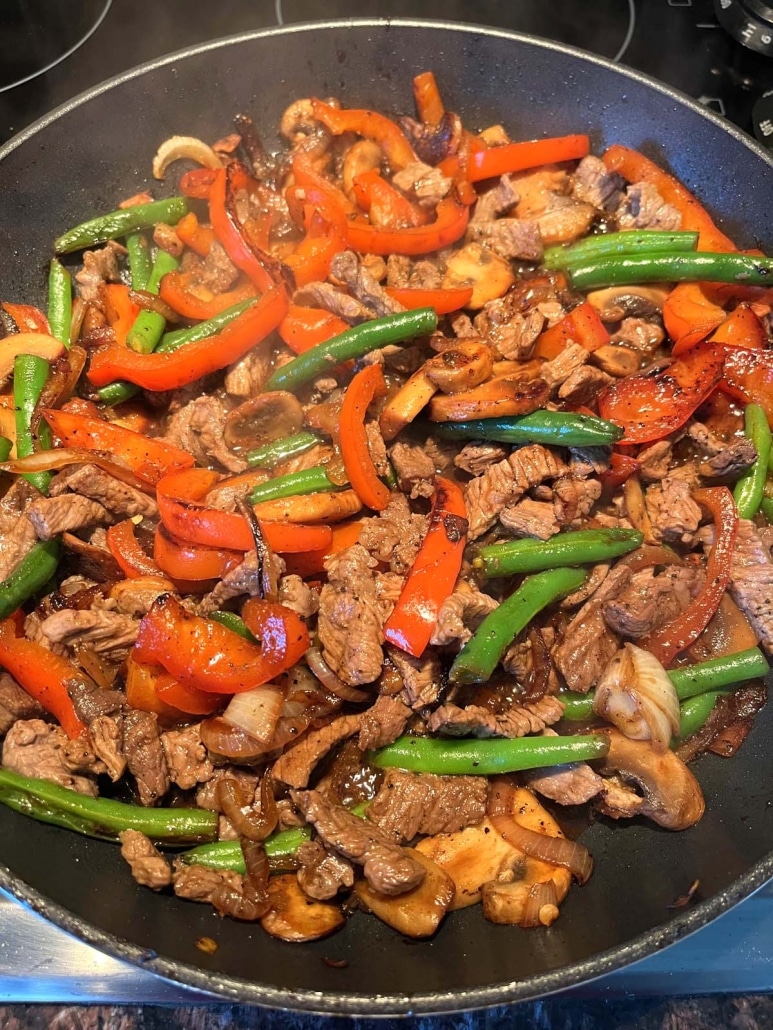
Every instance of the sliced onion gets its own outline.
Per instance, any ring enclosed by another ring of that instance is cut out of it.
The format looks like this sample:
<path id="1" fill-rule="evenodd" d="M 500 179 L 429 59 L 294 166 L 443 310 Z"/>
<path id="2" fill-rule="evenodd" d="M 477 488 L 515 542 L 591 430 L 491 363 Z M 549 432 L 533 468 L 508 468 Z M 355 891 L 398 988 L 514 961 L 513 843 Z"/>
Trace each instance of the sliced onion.
<path id="1" fill-rule="evenodd" d="M 268 750 L 265 745 L 242 730 L 230 725 L 220 716 L 204 719 L 200 724 L 201 739 L 208 751 L 213 754 L 237 761 L 247 762 L 263 756 Z"/>
<path id="2" fill-rule="evenodd" d="M 487 809 L 487 813 L 496 831 L 511 845 L 525 854 L 545 862 L 567 868 L 581 885 L 588 881 L 593 869 L 593 860 L 588 850 L 577 842 L 536 832 L 520 825 L 513 814 L 515 807 L 515 791 L 508 781 L 501 778 L 495 778 L 492 782 Z"/>
<path id="3" fill-rule="evenodd" d="M 145 493 L 151 494 L 155 491 L 152 485 L 139 479 L 129 468 L 103 457 L 99 454 L 82 448 L 53 448 L 49 450 L 37 452 L 27 457 L 0 463 L 0 471 L 19 474 L 56 470 L 75 464 L 89 464 L 97 466 L 115 478 Z"/>
<path id="4" fill-rule="evenodd" d="M 191 160 L 202 166 L 215 169 L 224 166 L 220 158 L 212 148 L 198 138 L 186 136 L 172 136 L 160 145 L 156 154 L 153 159 L 152 170 L 155 179 L 164 179 L 168 166 L 175 161 L 182 159 Z"/>
<path id="5" fill-rule="evenodd" d="M 219 808 L 228 819 L 238 834 L 252 841 L 263 842 L 275 828 L 278 820 L 272 785 L 269 775 L 264 775 L 261 784 L 261 800 L 260 811 L 256 812 L 252 805 L 252 799 L 245 798 L 239 783 L 234 777 L 225 777 L 217 783 L 216 798 Z"/>
<path id="6" fill-rule="evenodd" d="M 319 648 L 312 648 L 307 651 L 305 658 L 307 664 L 313 673 L 323 686 L 333 694 L 347 701 L 358 703 L 372 699 L 372 695 L 365 691 L 354 688 L 342 682 L 325 661 Z"/>
<path id="7" fill-rule="evenodd" d="M 684 561 L 676 552 L 663 545 L 657 544 L 651 545 L 645 544 L 622 558 L 616 563 L 616 567 L 623 565 L 628 567 L 633 572 L 646 568 L 657 566 L 683 565 Z"/>
<path id="8" fill-rule="evenodd" d="M 678 735 L 680 723 L 679 702 L 675 687 L 660 662 L 649 652 L 630 643 L 626 643 L 610 662 L 597 685 L 594 700 L 594 712 L 614 725 L 631 740 L 650 740 L 655 751 L 662 753 L 668 749 L 672 736 Z"/>
<path id="9" fill-rule="evenodd" d="M 278 685 L 269 683 L 234 695 L 221 716 L 228 724 L 244 731 L 261 743 L 265 744 L 272 741 L 285 699 L 284 691 Z"/>
<path id="10" fill-rule="evenodd" d="M 145 290 L 129 290 L 129 296 L 130 300 L 137 304 L 141 309 L 150 311 L 160 314 L 168 323 L 177 324 L 180 320 L 180 316 L 164 301 L 157 295 Z"/>
<path id="11" fill-rule="evenodd" d="M 522 915 L 518 925 L 524 928 L 533 928 L 543 926 L 550 926 L 558 917 L 559 913 L 557 896 L 554 881 L 550 878 L 548 881 L 532 884 L 526 899 Z"/>
<path id="12" fill-rule="evenodd" d="M 643 492 L 640 481 L 637 475 L 633 475 L 626 480 L 623 490 L 626 511 L 628 518 L 635 528 L 642 532 L 646 543 L 651 544 L 655 542 L 655 538 L 651 521 L 646 506 Z"/>

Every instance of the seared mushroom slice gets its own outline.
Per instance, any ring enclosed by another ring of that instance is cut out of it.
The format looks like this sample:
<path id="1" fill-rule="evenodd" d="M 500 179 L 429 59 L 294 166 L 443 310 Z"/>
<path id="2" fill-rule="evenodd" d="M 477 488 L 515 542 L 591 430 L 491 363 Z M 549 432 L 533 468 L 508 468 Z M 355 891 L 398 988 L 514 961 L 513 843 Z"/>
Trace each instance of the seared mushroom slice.
<path id="1" fill-rule="evenodd" d="M 260 502 L 253 507 L 257 518 L 272 521 L 279 521 L 304 524 L 324 524 L 341 521 L 361 511 L 363 505 L 354 490 L 343 490 L 335 492 L 320 492 Z"/>
<path id="2" fill-rule="evenodd" d="M 394 395 L 389 398 L 381 413 L 379 420 L 379 427 L 385 441 L 392 440 L 409 424 L 414 420 L 439 389 L 431 380 L 422 366 Z"/>
<path id="3" fill-rule="evenodd" d="M 526 414 L 544 406 L 550 394 L 550 385 L 540 377 L 523 377 L 516 379 L 498 379 L 487 382 L 472 390 L 452 395 L 435 396 L 430 403 L 429 419 L 436 422 L 465 421 L 486 418 L 493 418 Z"/>
<path id="4" fill-rule="evenodd" d="M 462 341 L 436 355 L 424 364 L 423 369 L 430 381 L 445 394 L 455 394 L 475 388 L 483 383 L 492 375 L 493 359 L 491 349 L 482 342 L 470 339 Z"/>
<path id="5" fill-rule="evenodd" d="M 304 416 L 303 408 L 295 396 L 287 391 L 274 391 L 264 393 L 245 401 L 228 413 L 223 426 L 223 439 L 227 447 L 237 452 L 251 449 L 296 433 L 302 428 Z"/>
<path id="6" fill-rule="evenodd" d="M 629 286 L 620 286 L 591 291 L 587 296 L 587 301 L 598 310 L 603 321 L 612 323 L 620 321 L 626 317 L 651 318 L 661 311 L 669 290 L 663 287 Z"/>
<path id="7" fill-rule="evenodd" d="M 417 938 L 428 937 L 435 933 L 455 895 L 455 886 L 450 876 L 426 855 L 414 849 L 407 849 L 425 870 L 426 875 L 420 884 L 408 892 L 395 896 L 386 895 L 374 890 L 366 880 L 359 880 L 355 885 L 355 891 L 360 901 L 381 920 L 406 936 Z"/>
<path id="8" fill-rule="evenodd" d="M 473 287 L 472 296 L 465 306 L 470 309 L 481 309 L 488 302 L 502 297 L 513 284 L 515 279 L 509 262 L 478 243 L 470 243 L 453 253 L 447 262 L 442 285 L 444 289 L 467 287 Z"/>
<path id="9" fill-rule="evenodd" d="M 618 775 L 624 782 L 633 784 L 641 793 L 641 804 L 636 806 L 636 813 L 648 817 L 662 827 L 673 830 L 683 830 L 697 823 L 704 813 L 705 803 L 699 784 L 685 764 L 669 749 L 659 755 L 648 742 L 630 740 L 617 730 L 607 730 L 611 747 L 599 770 L 605 776 Z M 605 814 L 618 818 L 622 816 L 606 803 L 602 808 Z"/>
<path id="10" fill-rule="evenodd" d="M 345 921 L 341 908 L 334 903 L 311 900 L 301 889 L 295 874 L 287 873 L 271 877 L 268 886 L 270 908 L 260 921 L 262 928 L 273 937 L 292 942 L 303 942 L 315 940 L 329 935 L 342 927 Z"/>

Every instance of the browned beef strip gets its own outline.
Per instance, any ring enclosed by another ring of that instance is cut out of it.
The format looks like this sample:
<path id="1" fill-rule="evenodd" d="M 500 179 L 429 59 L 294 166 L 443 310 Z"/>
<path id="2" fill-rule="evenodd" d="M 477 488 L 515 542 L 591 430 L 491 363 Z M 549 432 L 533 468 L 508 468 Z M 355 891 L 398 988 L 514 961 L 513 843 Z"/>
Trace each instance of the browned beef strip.
<path id="1" fill-rule="evenodd" d="M 520 501 L 516 505 L 505 508 L 500 514 L 500 522 L 508 532 L 517 537 L 532 537 L 537 539 L 546 540 L 560 531 L 560 526 L 555 516 L 553 503 L 536 501 L 527 497 Z"/>
<path id="2" fill-rule="evenodd" d="M 76 290 L 83 301 L 100 302 L 101 298 L 101 287 L 108 282 L 118 282 L 120 278 L 120 272 L 117 259 L 119 255 L 125 253 L 125 248 L 115 241 L 109 241 L 105 246 L 93 251 L 85 251 L 82 256 L 82 268 L 75 273 Z"/>
<path id="3" fill-rule="evenodd" d="M 55 496 L 68 490 L 98 502 L 114 515 L 121 518 L 130 518 L 136 515 L 141 515 L 145 518 L 153 518 L 159 513 L 154 499 L 136 488 L 124 483 L 93 465 L 86 465 L 76 466 L 57 477 L 50 491 L 50 495 Z"/>
<path id="4" fill-rule="evenodd" d="M 85 609 L 77 610 L 68 608 L 50 615 L 41 622 L 41 632 L 52 643 L 76 647 L 88 644 L 97 654 L 124 655 L 136 640 L 140 625 L 139 621 L 129 616 L 113 611 Z"/>
<path id="5" fill-rule="evenodd" d="M 238 873 L 230 870 L 217 870 L 198 864 L 184 864 L 180 858 L 175 858 L 173 865 L 173 874 L 172 879 L 174 891 L 177 896 L 188 900 L 211 903 L 214 895 L 224 887 L 228 889 L 241 892 L 244 878 Z"/>
<path id="6" fill-rule="evenodd" d="M 404 731 L 407 724 L 414 711 L 398 696 L 380 695 L 376 700 L 360 717 L 360 729 L 357 746 L 364 752 L 383 747 L 397 739 Z"/>
<path id="7" fill-rule="evenodd" d="M 686 763 L 708 750 L 722 757 L 731 757 L 739 748 L 752 728 L 756 716 L 767 702 L 767 690 L 761 682 L 752 682 L 724 697 L 720 698 L 703 727 L 681 744 L 675 752 Z"/>
<path id="8" fill-rule="evenodd" d="M 31 521 L 37 536 L 40 540 L 48 540 L 62 533 L 100 524 L 110 524 L 113 520 L 111 514 L 102 504 L 76 494 L 63 494 L 59 496 L 40 498 L 34 501 L 27 509 L 27 518 Z"/>
<path id="9" fill-rule="evenodd" d="M 429 730 L 448 736 L 471 736 L 479 738 L 500 737 L 514 738 L 540 732 L 560 719 L 563 715 L 564 705 L 557 697 L 547 695 L 535 702 L 515 703 L 503 713 L 497 714 L 485 708 L 471 704 L 463 708 L 453 704 L 445 704 L 436 709 L 427 720 Z"/>
<path id="10" fill-rule="evenodd" d="M 488 302 L 474 318 L 474 332 L 464 334 L 474 336 L 476 332 L 504 358 L 516 360 L 529 358 L 545 322 L 545 317 L 536 309 L 523 312 L 519 310 L 514 294 L 508 293 L 505 297 Z"/>
<path id="11" fill-rule="evenodd" d="M 111 715 L 121 711 L 126 703 L 126 697 L 124 693 L 116 690 L 101 689 L 85 679 L 68 682 L 68 692 L 73 703 L 78 717 L 84 724 L 89 725 L 100 716 Z"/>
<path id="12" fill-rule="evenodd" d="M 119 839 L 121 843 L 121 854 L 131 868 L 132 876 L 140 884 L 157 891 L 172 884 L 172 869 L 167 859 L 162 855 L 145 834 L 132 829 L 119 832 Z"/>
<path id="13" fill-rule="evenodd" d="M 165 731 L 161 735 L 161 742 L 166 759 L 170 779 L 182 789 L 187 790 L 207 781 L 212 777 L 214 770 L 206 749 L 201 740 L 199 724 L 193 724 L 184 728 Z"/>
<path id="14" fill-rule="evenodd" d="M 309 732 L 281 755 L 272 768 L 272 777 L 293 787 L 299 788 L 307 786 L 312 773 L 318 763 L 334 746 L 360 730 L 361 716 L 357 714 L 339 716 L 320 728 Z"/>
<path id="15" fill-rule="evenodd" d="M 153 234 L 153 241 L 159 248 L 176 257 L 180 256 L 184 249 L 184 244 L 172 226 L 165 223 L 159 223 L 154 227 Z"/>
<path id="16" fill-rule="evenodd" d="M 474 441 L 466 444 L 454 458 L 454 465 L 474 476 L 482 475 L 491 465 L 501 461 L 507 457 L 508 449 L 505 445 L 494 443 Z"/>
<path id="17" fill-rule="evenodd" d="M 397 441 L 391 446 L 390 455 L 398 481 L 401 490 L 412 498 L 423 497 L 431 497 L 434 490 L 435 469 L 433 461 L 421 446 Z"/>
<path id="18" fill-rule="evenodd" d="M 556 390 L 580 368 L 588 361 L 589 355 L 588 351 L 578 343 L 569 343 L 556 357 L 543 364 L 540 369 L 540 376 L 550 385 L 551 389 Z"/>
<path id="19" fill-rule="evenodd" d="M 278 593 L 278 599 L 280 603 L 294 611 L 304 619 L 308 619 L 317 612 L 319 605 L 319 594 L 302 580 L 300 576 L 293 574 L 284 576 L 279 580 Z"/>
<path id="20" fill-rule="evenodd" d="M 598 393 L 612 381 L 612 377 L 608 375 L 600 369 L 586 364 L 578 368 L 567 377 L 558 389 L 558 398 L 574 405 L 586 405 L 594 401 Z"/>
<path id="21" fill-rule="evenodd" d="M 538 444 L 519 447 L 506 459 L 490 467 L 480 476 L 472 480 L 466 487 L 465 496 L 469 522 L 469 539 L 475 539 L 492 526 L 502 510 L 520 499 L 527 490 L 549 479 L 557 478 L 565 469 L 563 462 L 553 451 Z"/>
<path id="22" fill-rule="evenodd" d="M 377 517 L 365 519 L 360 535 L 359 542 L 377 561 L 388 564 L 393 572 L 403 574 L 407 572 L 413 563 L 427 530 L 428 521 L 425 516 L 411 513 L 407 499 L 401 494 L 395 494 L 386 509 Z"/>
<path id="23" fill-rule="evenodd" d="M 692 567 L 670 566 L 658 575 L 653 567 L 634 572 L 628 585 L 619 593 L 604 603 L 603 614 L 605 622 L 614 632 L 631 639 L 641 638 L 665 626 L 685 610 L 699 590 L 704 578 L 702 570 Z"/>
<path id="24" fill-rule="evenodd" d="M 416 710 L 433 703 L 438 699 L 441 685 L 441 667 L 439 657 L 428 647 L 420 658 L 416 658 L 390 645 L 387 650 L 392 663 L 403 680 L 402 698 L 406 703 Z"/>
<path id="25" fill-rule="evenodd" d="M 254 396 L 261 392 L 271 374 L 273 367 L 273 349 L 266 340 L 266 344 L 260 344 L 254 347 L 243 357 L 229 367 L 225 375 L 224 384 L 227 394 L 232 397 L 246 399 Z"/>
<path id="26" fill-rule="evenodd" d="M 228 290 L 236 281 L 239 275 L 239 270 L 231 261 L 222 245 L 219 241 L 214 241 L 211 246 L 206 256 L 197 268 L 196 277 L 199 282 L 208 289 L 215 293 L 222 293 Z"/>
<path id="27" fill-rule="evenodd" d="M 467 233 L 467 240 L 481 243 L 487 248 L 505 259 L 539 262 L 542 258 L 543 252 L 542 240 L 538 223 L 534 221 L 515 218 L 499 218 L 489 221 L 478 220 L 470 222 Z"/>
<path id="28" fill-rule="evenodd" d="M 107 772 L 113 782 L 118 781 L 124 774 L 126 767 L 126 758 L 123 751 L 123 720 L 120 716 L 116 718 L 110 715 L 99 715 L 90 722 L 88 730 L 88 737 L 90 745 L 94 753 L 104 764 Z"/>
<path id="29" fill-rule="evenodd" d="M 487 222 L 506 214 L 517 205 L 519 198 L 511 176 L 503 174 L 497 184 L 478 196 L 470 219 L 471 223 Z"/>
<path id="30" fill-rule="evenodd" d="M 649 356 L 663 343 L 665 336 L 664 330 L 657 322 L 640 317 L 628 317 L 623 319 L 616 331 L 610 336 L 610 342 L 616 344 L 625 346 Z"/>
<path id="31" fill-rule="evenodd" d="M 769 653 L 773 654 L 773 563 L 770 550 L 765 544 L 753 522 L 741 518 L 731 561 L 731 572 L 730 591 L 737 605 L 743 611 L 763 646 Z"/>
<path id="32" fill-rule="evenodd" d="M 450 191 L 453 185 L 453 180 L 444 175 L 440 169 L 421 162 L 411 162 L 393 176 L 392 182 L 398 188 L 414 196 L 422 207 L 434 208 Z"/>
<path id="33" fill-rule="evenodd" d="M 537 769 L 521 773 L 526 785 L 538 793 L 562 805 L 574 805 L 583 804 L 598 794 L 604 784 L 602 778 L 585 762 L 575 762 L 543 769 Z M 553 737 L 559 736 L 552 729 L 546 729 L 542 735 Z"/>
<path id="34" fill-rule="evenodd" d="M 410 842 L 417 834 L 432 835 L 439 833 L 451 833 L 480 823 L 485 815 L 487 798 L 487 782 L 485 777 L 473 776 L 442 776 L 388 769 L 378 793 L 368 807 L 367 818 L 376 824 L 397 843 Z"/>
<path id="35" fill-rule="evenodd" d="M 372 319 L 372 312 L 370 308 L 357 298 L 350 295 L 325 282 L 311 282 L 296 292 L 293 298 L 294 303 L 306 306 L 319 307 L 329 311 L 353 325 Z"/>
<path id="36" fill-rule="evenodd" d="M 744 438 L 733 442 L 700 464 L 698 470 L 701 475 L 710 478 L 736 478 L 753 465 L 757 458 L 757 451 L 751 440 Z"/>
<path id="37" fill-rule="evenodd" d="M 592 567 L 585 581 L 579 589 L 565 596 L 560 603 L 560 608 L 565 609 L 574 608 L 588 600 L 592 596 L 607 577 L 611 567 L 611 563 L 600 563 Z"/>
<path id="38" fill-rule="evenodd" d="M 615 213 L 620 229 L 651 229 L 674 230 L 681 228 L 681 216 L 677 209 L 665 202 L 654 185 L 647 182 L 638 182 L 627 187 L 625 198 Z"/>
<path id="39" fill-rule="evenodd" d="M 208 781 L 201 783 L 196 792 L 196 803 L 198 807 L 213 811 L 220 811 L 220 805 L 217 799 L 217 786 L 224 779 L 235 780 L 240 795 L 251 802 L 254 798 L 259 781 L 258 775 L 250 770 L 236 766 L 226 765 L 213 770 Z"/>
<path id="40" fill-rule="evenodd" d="M 383 660 L 382 647 L 383 638 L 376 583 L 373 573 L 377 563 L 359 542 L 326 561 L 328 580 L 321 590 L 318 620 L 318 632 L 325 659 L 337 675 L 346 683 L 354 686 L 373 682 L 380 674 Z"/>
<path id="41" fill-rule="evenodd" d="M 402 894 L 418 885 L 424 878 L 424 868 L 404 849 L 394 844 L 383 831 L 340 806 L 331 803 L 320 791 L 292 791 L 290 795 L 309 823 L 313 824 L 323 842 L 356 864 L 363 866 L 364 875 L 374 890 L 387 895 Z"/>
<path id="42" fill-rule="evenodd" d="M 465 643 L 487 615 L 497 607 L 498 602 L 492 597 L 463 580 L 459 580 L 452 594 L 442 604 L 438 614 L 438 618 L 430 640 L 431 645 L 446 646 L 456 643 L 460 646 Z"/>
<path id="43" fill-rule="evenodd" d="M 130 773 L 135 777 L 141 804 L 148 806 L 155 804 L 167 793 L 170 783 L 168 766 L 160 736 L 157 715 L 139 710 L 130 710 L 125 717 L 124 726 L 124 748 Z"/>
<path id="44" fill-rule="evenodd" d="M 671 463 L 673 447 L 669 440 L 660 440 L 643 449 L 636 458 L 640 463 L 639 473 L 645 482 L 655 482 L 661 480 L 668 475 L 669 468 Z"/>
<path id="45" fill-rule="evenodd" d="M 223 439 L 223 427 L 227 412 L 225 407 L 217 397 L 212 395 L 204 395 L 194 399 L 174 413 L 169 419 L 162 439 L 192 454 L 199 465 L 210 466 L 214 463 L 231 472 L 237 473 L 243 471 L 247 466 L 244 459 L 233 453 L 226 445 Z"/>
<path id="46" fill-rule="evenodd" d="M 369 311 L 372 317 L 381 317 L 404 310 L 403 306 L 392 298 L 371 274 L 353 251 L 344 251 L 334 257 L 331 266 L 331 275 L 348 287 L 351 294 L 361 302 Z"/>
<path id="47" fill-rule="evenodd" d="M 36 543 L 37 538 L 33 524 L 22 514 L 30 503 L 42 495 L 22 477 L 18 477 L 5 493 L 0 501 L 0 538 L 4 542 L 0 552 L 0 581 L 5 580 Z"/>
<path id="48" fill-rule="evenodd" d="M 0 735 L 5 735 L 17 720 L 45 719 L 47 714 L 40 704 L 25 691 L 8 673 L 0 671 Z"/>
<path id="49" fill-rule="evenodd" d="M 691 543 L 695 532 L 700 525 L 701 515 L 701 508 L 692 498 L 689 483 L 674 476 L 668 476 L 662 480 L 660 484 L 648 488 L 645 495 L 646 508 L 654 530 L 663 540 L 673 542 Z"/>
<path id="50" fill-rule="evenodd" d="M 696 421 L 692 421 L 688 427 L 688 436 L 702 452 L 709 456 L 713 456 L 718 454 L 728 446 L 728 442 L 714 432 L 707 426 L 700 422 Z"/>
<path id="51" fill-rule="evenodd" d="M 553 490 L 553 506 L 556 520 L 560 526 L 579 523 L 590 513 L 595 503 L 601 495 L 602 489 L 601 483 L 598 479 L 592 478 L 581 479 L 574 475 L 563 476 L 556 480 Z"/>
<path id="52" fill-rule="evenodd" d="M 19 720 L 9 729 L 3 743 L 2 754 L 2 766 L 22 775 L 46 780 L 90 796 L 97 796 L 97 788 L 93 776 L 105 769 L 94 754 L 83 745 L 70 740 L 61 728 L 34 718 L 29 720 Z"/>
<path id="53" fill-rule="evenodd" d="M 573 176 L 572 189 L 573 196 L 577 199 L 590 204 L 598 210 L 608 212 L 616 210 L 622 200 L 626 181 L 619 173 L 608 170 L 601 159 L 591 154 L 580 161 Z"/>
<path id="54" fill-rule="evenodd" d="M 323 847 L 318 841 L 307 841 L 300 845 L 296 855 L 299 865 L 297 876 L 299 885 L 306 895 L 317 900 L 327 900 L 335 897 L 339 890 L 352 887 L 354 880 L 354 873 L 351 864 L 340 855 Z"/>

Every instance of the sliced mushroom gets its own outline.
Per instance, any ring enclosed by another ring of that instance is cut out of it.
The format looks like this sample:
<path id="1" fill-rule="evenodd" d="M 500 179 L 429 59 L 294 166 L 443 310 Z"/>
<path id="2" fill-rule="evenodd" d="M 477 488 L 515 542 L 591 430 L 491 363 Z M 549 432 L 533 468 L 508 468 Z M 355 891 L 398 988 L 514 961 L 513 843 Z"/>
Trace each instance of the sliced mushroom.
<path id="1" fill-rule="evenodd" d="M 363 173 L 380 168 L 384 155 L 379 145 L 370 140 L 362 140 L 355 143 L 347 150 L 342 169 L 342 177 L 345 190 L 348 194 L 352 193 L 355 178 Z"/>
<path id="2" fill-rule="evenodd" d="M 425 363 L 424 370 L 430 381 L 445 394 L 454 394 L 475 388 L 486 381 L 492 375 L 493 361 L 491 349 L 483 343 L 475 340 L 465 340 L 444 350 Z"/>
<path id="3" fill-rule="evenodd" d="M 268 886 L 268 893 L 271 905 L 270 909 L 260 920 L 262 928 L 269 934 L 282 940 L 299 943 L 314 940 L 327 936 L 341 928 L 345 922 L 341 907 L 333 903 L 311 900 L 300 888 L 296 875 L 290 872 L 271 877 Z"/>
<path id="4" fill-rule="evenodd" d="M 630 740 L 616 729 L 606 731 L 611 746 L 599 770 L 605 776 L 619 774 L 623 781 L 634 785 L 641 792 L 642 800 L 635 813 L 648 817 L 662 827 L 672 830 L 683 830 L 698 822 L 705 811 L 705 802 L 698 782 L 682 760 L 671 750 L 658 754 L 649 742 Z M 614 818 L 621 816 L 607 805 L 602 809 Z"/>
<path id="5" fill-rule="evenodd" d="M 147 614 L 155 600 L 163 593 L 176 593 L 176 588 L 171 581 L 162 576 L 140 576 L 130 579 L 126 579 L 116 583 L 110 588 L 109 597 L 116 602 L 117 607 L 120 612 L 136 617 L 140 617 Z"/>
<path id="6" fill-rule="evenodd" d="M 600 312 L 603 321 L 616 322 L 626 317 L 650 318 L 662 309 L 665 300 L 670 292 L 664 287 L 628 286 L 624 287 L 611 287 L 596 291 L 591 291 L 585 299 Z"/>
<path id="7" fill-rule="evenodd" d="M 618 378 L 634 374 L 639 370 L 641 361 L 641 354 L 628 347 L 615 345 L 605 345 L 596 349 L 591 356 L 591 361 L 608 374 Z"/>
<path id="8" fill-rule="evenodd" d="M 447 263 L 442 285 L 444 289 L 472 287 L 474 292 L 465 306 L 470 309 L 480 309 L 487 303 L 503 296 L 515 281 L 509 262 L 495 254 L 478 243 L 471 243 L 452 254 Z"/>
<path id="9" fill-rule="evenodd" d="M 437 392 L 437 387 L 431 380 L 422 366 L 387 402 L 381 413 L 379 420 L 379 427 L 385 441 L 392 440 L 409 424 L 413 421 Z"/>
<path id="10" fill-rule="evenodd" d="M 436 422 L 463 421 L 526 414 L 544 406 L 550 394 L 550 387 L 546 381 L 538 377 L 523 377 L 515 379 L 500 379 L 492 380 L 472 390 L 452 395 L 435 396 L 430 403 L 429 419 Z"/>
<path id="11" fill-rule="evenodd" d="M 413 857 L 425 869 L 425 876 L 419 885 L 408 892 L 395 896 L 385 895 L 374 890 L 366 880 L 359 880 L 355 885 L 355 891 L 360 901 L 381 920 L 408 937 L 425 938 L 434 934 L 455 896 L 455 885 L 451 877 L 425 854 L 415 849 L 407 849 Z"/>
<path id="12" fill-rule="evenodd" d="M 632 525 L 643 534 L 645 543 L 653 545 L 659 543 L 654 531 L 645 502 L 644 495 L 638 473 L 628 477 L 624 485 L 623 494 L 626 514 Z"/>
<path id="13" fill-rule="evenodd" d="M 19 332 L 5 337 L 0 343 L 0 383 L 13 372 L 15 358 L 20 355 L 34 355 L 50 362 L 57 360 L 64 352 L 65 348 L 61 342 L 47 334 L 38 332 Z"/>
<path id="14" fill-rule="evenodd" d="M 304 416 L 302 406 L 296 397 L 288 391 L 273 391 L 261 394 L 246 401 L 230 411 L 225 420 L 223 428 L 223 439 L 226 446 L 237 452 L 254 448 L 296 433 L 302 428 Z"/>
<path id="15" fill-rule="evenodd" d="M 289 497 L 261 502 L 254 506 L 255 515 L 260 519 L 303 524 L 315 524 L 341 521 L 357 513 L 362 510 L 362 503 L 354 490 L 344 490 L 336 492 L 323 492 Z"/>

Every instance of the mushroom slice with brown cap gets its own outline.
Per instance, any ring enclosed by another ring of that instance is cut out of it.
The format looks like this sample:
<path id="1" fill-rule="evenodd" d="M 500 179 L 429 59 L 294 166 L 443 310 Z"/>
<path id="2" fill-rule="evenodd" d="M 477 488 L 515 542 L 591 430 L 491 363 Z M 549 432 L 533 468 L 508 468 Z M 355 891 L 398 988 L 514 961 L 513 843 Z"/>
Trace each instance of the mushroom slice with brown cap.
<path id="1" fill-rule="evenodd" d="M 297 433 L 303 425 L 304 413 L 300 403 L 294 395 L 286 391 L 271 391 L 247 400 L 230 411 L 225 420 L 223 428 L 223 438 L 226 446 L 235 451 L 248 450 L 282 438 Z"/>
<path id="2" fill-rule="evenodd" d="M 474 340 L 464 340 L 443 351 L 424 363 L 423 370 L 432 383 L 445 394 L 455 394 L 478 387 L 491 376 L 493 368 L 493 356 L 490 348 L 480 341 Z"/>
<path id="3" fill-rule="evenodd" d="M 603 321 L 617 322 L 628 316 L 633 317 L 650 318 L 662 309 L 665 300 L 669 292 L 665 287 L 655 286 L 651 287 L 641 286 L 615 286 L 587 293 L 586 301 L 599 311 Z"/>
<path id="4" fill-rule="evenodd" d="M 473 287 L 473 293 L 466 305 L 467 308 L 477 310 L 484 307 L 486 303 L 503 296 L 513 284 L 515 280 L 509 262 L 478 243 L 473 242 L 453 253 L 446 263 L 446 269 L 442 284 L 443 289 L 466 287 Z"/>
<path id="5" fill-rule="evenodd" d="M 610 748 L 599 769 L 603 776 L 618 775 L 625 783 L 634 785 L 641 794 L 641 804 L 636 806 L 636 814 L 644 815 L 666 829 L 683 830 L 697 823 L 704 814 L 705 804 L 700 786 L 686 765 L 670 749 L 658 754 L 649 742 L 630 740 L 617 730 L 605 730 L 610 742 Z M 627 817 L 631 811 L 622 812 L 611 806 L 608 797 L 601 807 L 602 811 L 613 818 Z"/>
<path id="6" fill-rule="evenodd" d="M 328 901 L 311 900 L 302 890 L 294 873 L 272 876 L 268 884 L 269 910 L 260 920 L 262 928 L 273 937 L 292 942 L 303 942 L 315 940 L 329 935 L 342 927 L 345 921 L 341 907 Z"/>

